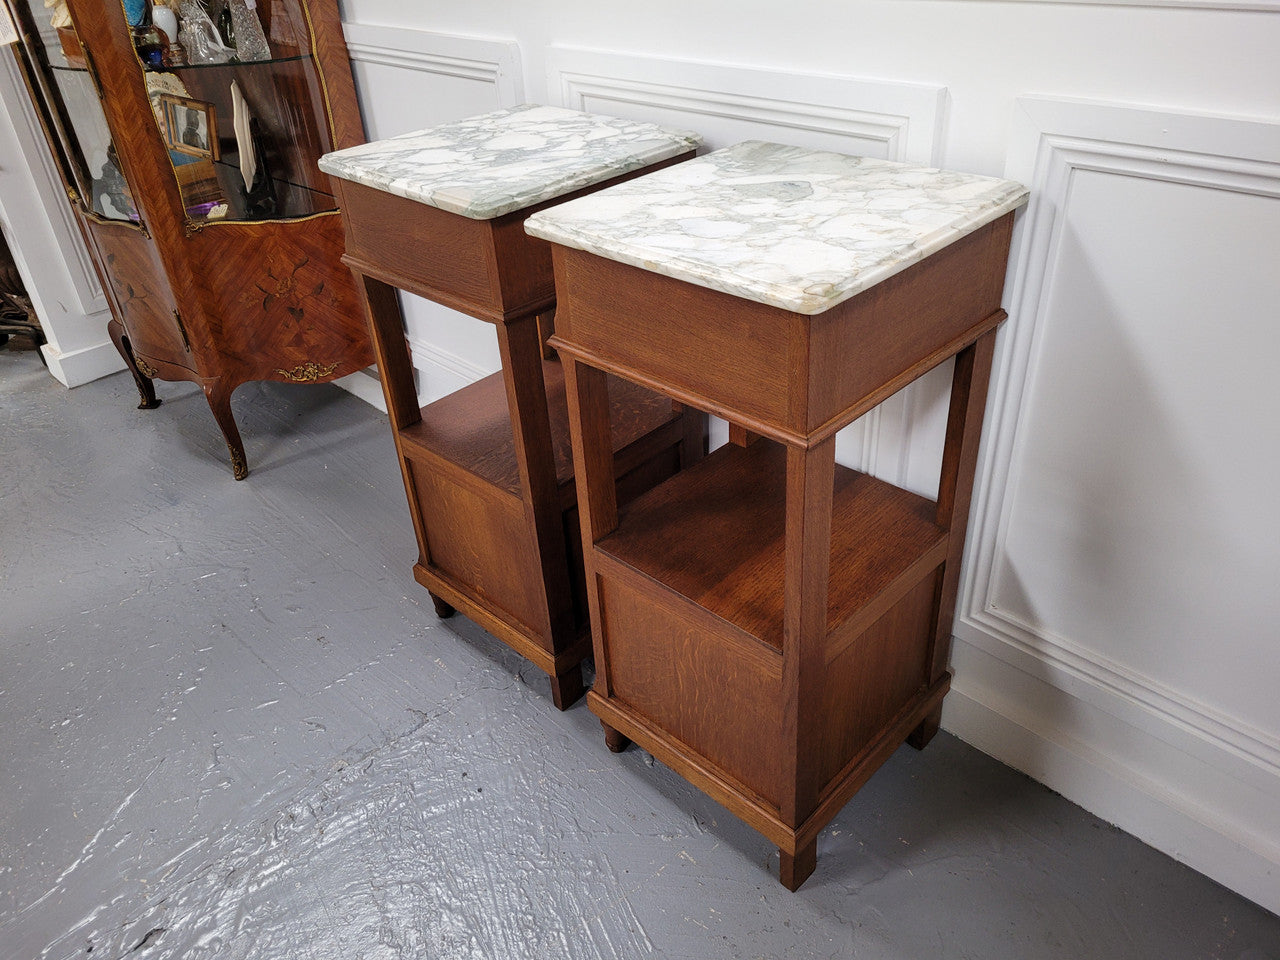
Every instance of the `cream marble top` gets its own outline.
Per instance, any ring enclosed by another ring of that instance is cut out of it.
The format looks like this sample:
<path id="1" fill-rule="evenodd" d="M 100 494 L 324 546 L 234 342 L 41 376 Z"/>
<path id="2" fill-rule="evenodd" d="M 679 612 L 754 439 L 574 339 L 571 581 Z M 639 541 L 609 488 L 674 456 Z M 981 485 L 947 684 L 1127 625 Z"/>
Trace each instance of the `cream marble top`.
<path id="1" fill-rule="evenodd" d="M 488 220 L 553 198 L 697 148 L 702 139 L 696 134 L 667 130 L 651 124 L 545 106 L 524 105 L 326 154 L 319 159 L 319 169 L 329 174 L 474 219 Z"/>
<path id="2" fill-rule="evenodd" d="M 668 276 L 802 314 L 821 313 L 1027 202 L 1028 190 L 1017 182 L 752 140 L 540 212 L 525 221 L 529 234 Z"/>

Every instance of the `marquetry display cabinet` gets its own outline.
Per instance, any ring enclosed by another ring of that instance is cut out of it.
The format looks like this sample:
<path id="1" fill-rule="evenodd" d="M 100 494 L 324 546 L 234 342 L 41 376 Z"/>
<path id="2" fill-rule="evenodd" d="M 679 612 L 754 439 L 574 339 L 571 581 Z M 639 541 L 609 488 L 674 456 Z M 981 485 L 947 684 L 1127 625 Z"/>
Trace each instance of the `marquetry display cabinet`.
<path id="1" fill-rule="evenodd" d="M 316 383 L 355 372 L 373 361 L 365 326 L 349 273 L 342 265 L 342 228 L 332 185 L 315 165 L 320 154 L 364 140 L 336 0 L 260 0 L 255 14 L 266 45 L 257 58 L 215 62 L 178 64 L 184 53 L 156 47 L 157 34 L 130 22 L 151 20 L 150 0 L 104 0 L 65 0 L 66 13 L 56 29 L 49 10 L 35 0 L 7 0 L 22 36 L 17 54 L 111 307 L 110 334 L 136 379 L 144 409 L 158 405 L 152 378 L 198 382 L 226 439 L 236 479 L 244 478 L 248 466 L 229 400 L 235 387 L 252 379 Z"/>
<path id="2" fill-rule="evenodd" d="M 545 347 L 555 307 L 550 246 L 524 233 L 525 217 L 550 205 L 691 157 L 699 138 L 659 128 L 555 108 L 526 106 L 473 118 L 324 157 L 321 163 L 339 182 L 349 263 L 365 303 L 419 549 L 414 577 L 427 589 L 441 618 L 459 610 L 549 674 L 553 703 L 564 710 L 584 692 L 580 662 L 591 653 L 562 365 Z M 618 381 L 612 397 L 613 441 L 610 459 L 622 502 L 704 455 L 706 418 L 642 387 Z M 396 289 L 414 293 L 495 326 L 502 370 L 421 407 Z"/>
<path id="3" fill-rule="evenodd" d="M 781 882 L 795 890 L 814 870 L 818 832 L 905 739 L 922 747 L 936 731 L 948 679 L 949 642 L 966 521 L 1015 207 L 1026 199 L 1018 184 L 765 144 L 744 144 L 533 217 L 529 231 L 553 242 L 559 312 L 553 344 L 565 364 L 597 674 L 588 699 L 615 751 L 633 739 L 779 846 Z M 835 432 L 953 355 L 955 367 L 938 498 L 928 499 L 834 462 Z M 620 377 L 729 420 L 732 442 L 625 505 L 614 497 L 609 401 Z"/>

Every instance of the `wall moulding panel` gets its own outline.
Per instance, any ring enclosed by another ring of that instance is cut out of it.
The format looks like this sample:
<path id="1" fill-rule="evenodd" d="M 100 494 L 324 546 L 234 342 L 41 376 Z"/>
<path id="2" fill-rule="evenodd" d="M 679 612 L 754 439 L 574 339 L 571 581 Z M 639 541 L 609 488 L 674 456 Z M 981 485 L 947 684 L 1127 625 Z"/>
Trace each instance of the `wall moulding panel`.
<path id="1" fill-rule="evenodd" d="M 525 102 L 521 57 L 518 46 L 512 42 L 361 23 L 343 23 L 369 140 L 381 139 Z M 428 301 L 398 290 L 422 404 L 428 403 L 499 369 L 495 337 L 490 326 Z M 385 402 L 375 374 L 362 372 L 334 382 L 385 412 Z"/>
<path id="2" fill-rule="evenodd" d="M 1135 6 L 1185 8 L 1231 11 L 1280 11 L 1280 0 L 1002 0 L 1009 3 L 1062 3 L 1092 6 Z"/>
<path id="3" fill-rule="evenodd" d="M 947 88 L 929 84 L 777 70 L 624 54 L 554 45 L 546 51 L 549 101 L 574 109 L 610 114 L 693 130 L 704 136 L 708 150 L 750 139 L 762 139 L 897 161 L 941 166 L 948 101 Z M 836 442 L 839 461 L 929 496 L 936 494 L 950 376 L 949 364 L 914 383 L 843 431 Z M 728 435 L 721 423 L 712 428 L 713 443 Z"/>
<path id="4" fill-rule="evenodd" d="M 501 107 L 518 104 L 525 99 L 519 47 L 513 42 L 434 33 L 420 30 L 361 23 L 344 23 L 344 32 L 356 79 L 369 139 L 380 139 Z"/>
<path id="5" fill-rule="evenodd" d="M 1153 110 L 1114 104 L 1027 97 L 1019 100 L 1006 174 L 1031 186 L 1032 201 L 1019 225 L 1007 299 L 1012 317 L 1000 345 L 955 631 L 955 689 L 944 723 L 953 732 L 1271 910 L 1280 909 L 1280 714 L 1274 641 L 1280 610 L 1270 578 L 1280 558 L 1280 513 L 1270 483 L 1280 465 L 1274 444 L 1250 442 L 1247 412 L 1277 409 L 1280 388 L 1269 365 L 1279 346 L 1273 320 L 1280 287 L 1273 266 L 1280 225 L 1280 124 Z"/>
<path id="6" fill-rule="evenodd" d="M 753 136 L 905 162 L 940 165 L 947 104 L 947 88 L 935 85 L 794 72 L 620 54 L 553 45 L 547 52 L 548 90 L 552 101 L 575 109 L 623 115 L 620 111 L 642 107 L 646 120 L 661 115 L 659 122 L 675 124 L 681 121 L 704 136 L 712 150 Z"/>

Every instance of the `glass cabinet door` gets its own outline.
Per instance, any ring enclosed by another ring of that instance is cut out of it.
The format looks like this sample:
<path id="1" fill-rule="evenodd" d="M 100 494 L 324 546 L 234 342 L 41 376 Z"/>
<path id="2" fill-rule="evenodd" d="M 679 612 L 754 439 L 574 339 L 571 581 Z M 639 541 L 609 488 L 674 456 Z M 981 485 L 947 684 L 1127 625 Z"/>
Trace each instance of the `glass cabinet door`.
<path id="1" fill-rule="evenodd" d="M 86 54 L 77 38 L 64 4 L 55 0 L 47 5 L 39 0 L 5 0 L 21 38 L 17 51 L 36 101 L 36 105 L 73 200 L 95 216 L 107 220 L 137 221 L 138 217 L 130 191 L 121 170 Z"/>
<path id="2" fill-rule="evenodd" d="M 180 0 L 167 7 L 149 0 L 102 0 L 123 3 L 160 135 L 167 149 L 189 221 L 294 219 L 337 209 L 328 180 L 315 166 L 320 155 L 333 148 L 322 70 L 312 55 L 311 26 L 303 0 Z"/>

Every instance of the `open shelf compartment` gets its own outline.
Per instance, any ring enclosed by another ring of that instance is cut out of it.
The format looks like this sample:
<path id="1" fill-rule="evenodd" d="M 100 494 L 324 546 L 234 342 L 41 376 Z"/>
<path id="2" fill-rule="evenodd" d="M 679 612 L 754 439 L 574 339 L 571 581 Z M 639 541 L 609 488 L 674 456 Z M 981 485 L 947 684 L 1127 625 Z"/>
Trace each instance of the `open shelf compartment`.
<path id="1" fill-rule="evenodd" d="M 610 704 L 680 741 L 684 752 L 718 779 L 739 784 L 742 792 L 777 806 L 786 780 L 781 739 L 787 696 L 784 680 L 785 449 L 763 438 L 744 448 L 730 444 L 619 509 L 619 527 L 594 546 Z M 931 631 L 939 574 L 948 543 L 948 532 L 936 523 L 936 503 L 865 474 L 837 465 L 834 485 L 827 631 L 820 642 L 826 663 L 821 687 L 810 692 L 823 702 L 823 742 L 815 750 L 819 783 L 833 786 L 883 728 L 927 693 Z"/>
<path id="2" fill-rule="evenodd" d="M 422 407 L 421 420 L 400 431 L 405 456 L 451 467 L 483 485 L 519 498 L 522 494 L 504 377 L 499 371 Z M 610 401 L 617 475 L 623 477 L 660 449 L 677 442 L 679 425 L 670 399 L 619 378 L 610 378 Z M 574 505 L 573 464 L 563 367 L 557 359 L 545 359 L 542 364 L 556 473 L 563 510 Z M 670 437 L 666 432 L 652 433 L 670 427 Z"/>
<path id="3" fill-rule="evenodd" d="M 619 529 L 596 544 L 599 552 L 661 584 L 777 651 L 783 646 L 785 483 L 785 450 L 777 443 L 762 439 L 745 448 L 730 444 L 619 510 Z M 935 523 L 936 503 L 880 480 L 837 464 L 834 485 L 828 619 L 829 635 L 839 636 L 845 623 L 946 542 L 946 531 Z"/>

